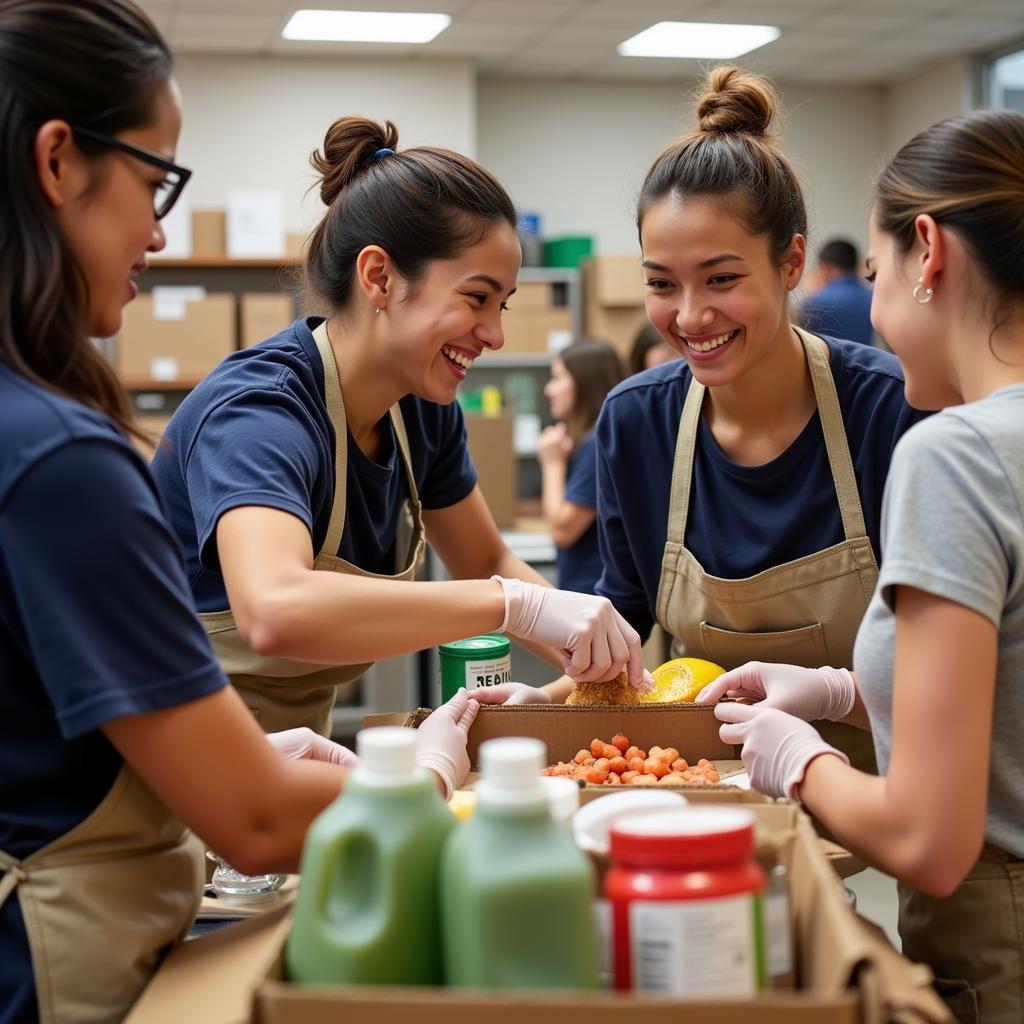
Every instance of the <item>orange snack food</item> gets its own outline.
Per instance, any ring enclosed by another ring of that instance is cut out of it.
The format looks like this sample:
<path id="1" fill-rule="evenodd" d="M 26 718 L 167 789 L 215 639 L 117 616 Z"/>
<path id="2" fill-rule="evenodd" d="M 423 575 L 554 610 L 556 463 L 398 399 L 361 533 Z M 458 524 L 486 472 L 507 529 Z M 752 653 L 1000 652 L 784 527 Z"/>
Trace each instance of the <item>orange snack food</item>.
<path id="1" fill-rule="evenodd" d="M 720 783 L 720 776 L 712 761 L 702 757 L 695 765 L 690 765 L 676 748 L 653 745 L 648 752 L 630 743 L 625 735 L 618 733 L 610 744 L 595 736 L 589 747 L 580 749 L 569 763 L 559 761 L 546 769 L 544 774 L 571 778 L 597 785 L 707 785 Z"/>

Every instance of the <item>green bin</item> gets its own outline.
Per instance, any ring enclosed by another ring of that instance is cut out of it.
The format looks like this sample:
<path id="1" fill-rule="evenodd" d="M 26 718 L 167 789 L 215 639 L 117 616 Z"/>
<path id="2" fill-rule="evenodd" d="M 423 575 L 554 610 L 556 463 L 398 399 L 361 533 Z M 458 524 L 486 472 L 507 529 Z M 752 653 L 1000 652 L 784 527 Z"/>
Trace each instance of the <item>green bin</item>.
<path id="1" fill-rule="evenodd" d="M 589 236 L 567 236 L 545 240 L 543 244 L 543 267 L 554 267 L 578 268 L 584 259 L 588 258 L 593 253 L 593 238 Z"/>

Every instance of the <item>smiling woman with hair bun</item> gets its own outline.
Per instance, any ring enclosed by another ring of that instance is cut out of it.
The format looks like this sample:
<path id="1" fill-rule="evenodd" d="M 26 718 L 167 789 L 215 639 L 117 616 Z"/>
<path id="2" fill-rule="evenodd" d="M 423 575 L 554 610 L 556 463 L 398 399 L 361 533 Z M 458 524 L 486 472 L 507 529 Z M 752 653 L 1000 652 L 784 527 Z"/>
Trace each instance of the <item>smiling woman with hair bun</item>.
<path id="1" fill-rule="evenodd" d="M 672 640 L 672 657 L 694 656 L 731 668 L 753 659 L 850 668 L 855 637 L 878 573 L 882 492 L 895 442 L 918 417 L 905 403 L 900 366 L 893 357 L 840 339 L 815 337 L 792 326 L 789 299 L 804 270 L 808 223 L 801 187 L 775 136 L 781 101 L 771 82 L 733 66 L 713 68 L 697 92 L 694 131 L 670 144 L 652 164 L 641 187 L 637 215 L 647 316 L 665 343 L 684 357 L 626 380 L 608 396 L 596 428 L 599 537 L 604 569 L 595 592 L 607 597 L 644 637 L 657 621 Z M 848 725 L 827 723 L 830 737 L 866 770 L 874 767 L 871 738 Z M 563 682 L 552 689 L 556 699 L 569 689 Z"/>
<path id="2" fill-rule="evenodd" d="M 611 676 L 627 665 L 637 686 L 644 682 L 637 635 L 605 599 L 556 591 L 505 546 L 478 486 L 455 393 L 476 360 L 503 346 L 502 313 L 515 290 L 520 261 L 514 206 L 503 187 L 487 170 L 465 156 L 437 147 L 401 148 L 395 124 L 347 115 L 332 123 L 312 160 L 326 209 L 307 248 L 306 276 L 323 314 L 301 318 L 273 338 L 228 358 L 190 393 L 171 421 L 152 467 L 185 553 L 199 610 L 223 667 L 265 730 L 307 726 L 326 735 L 337 688 L 352 683 L 375 661 L 498 629 L 523 640 L 554 665 L 585 681 Z M 442 582 L 414 581 L 428 539 L 452 579 Z M 481 700 L 499 701 L 514 694 L 505 688 L 479 693 Z"/>

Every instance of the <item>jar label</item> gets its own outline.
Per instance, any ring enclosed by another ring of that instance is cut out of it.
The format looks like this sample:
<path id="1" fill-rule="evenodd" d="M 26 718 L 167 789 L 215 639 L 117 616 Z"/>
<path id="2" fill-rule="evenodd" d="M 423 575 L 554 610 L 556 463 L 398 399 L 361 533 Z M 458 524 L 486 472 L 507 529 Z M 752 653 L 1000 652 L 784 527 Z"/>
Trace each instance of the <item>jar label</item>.
<path id="1" fill-rule="evenodd" d="M 760 956 L 755 925 L 756 901 L 749 893 L 706 900 L 674 901 L 632 901 L 629 905 L 629 925 L 632 984 L 634 990 L 692 997 L 715 996 L 752 996 L 757 994 Z"/>
<path id="2" fill-rule="evenodd" d="M 512 681 L 510 657 L 507 655 L 501 658 L 477 661 L 468 661 L 464 662 L 465 679 L 463 684 L 468 691 L 481 687 L 493 686 Z"/>

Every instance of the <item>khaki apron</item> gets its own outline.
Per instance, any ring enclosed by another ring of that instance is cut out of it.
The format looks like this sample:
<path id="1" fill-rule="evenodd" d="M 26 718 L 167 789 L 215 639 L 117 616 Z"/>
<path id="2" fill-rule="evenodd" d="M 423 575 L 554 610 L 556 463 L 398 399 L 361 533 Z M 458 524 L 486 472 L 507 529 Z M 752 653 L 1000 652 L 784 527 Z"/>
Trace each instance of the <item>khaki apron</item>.
<path id="1" fill-rule="evenodd" d="M 1024 861 L 986 843 L 980 858 L 962 883 L 948 898 L 931 897 L 903 884 L 899 884 L 899 928 L 905 957 L 928 964 L 936 975 L 936 987 L 956 1019 L 964 1024 L 1020 1024 L 1024 1019 Z"/>
<path id="2" fill-rule="evenodd" d="M 306 726 L 327 737 L 331 732 L 331 714 L 338 686 L 358 679 L 373 663 L 325 667 L 307 662 L 257 655 L 238 631 L 231 610 L 200 614 L 221 666 L 266 733 Z M 406 473 L 409 491 L 408 508 L 400 515 L 396 546 L 396 575 L 388 576 L 369 572 L 337 556 L 345 524 L 347 472 L 347 424 L 337 368 L 324 321 L 312 333 L 323 363 L 326 407 L 335 431 L 335 493 L 328 530 L 322 547 L 313 564 L 314 570 L 410 582 L 423 555 L 425 540 L 421 511 L 402 414 L 397 403 L 389 410 L 397 444 Z"/>
<path id="3" fill-rule="evenodd" d="M 696 442 L 705 387 L 694 378 L 688 388 L 678 434 L 671 489 L 668 528 L 657 598 L 656 619 L 672 638 L 672 657 L 693 656 L 708 659 L 730 670 L 752 660 L 816 667 L 824 665 L 852 668 L 854 642 L 879 574 L 865 524 L 836 389 L 825 351 L 817 338 L 797 329 L 808 363 L 846 538 L 838 544 L 743 579 L 724 579 L 708 575 L 684 545 Z M 840 723 L 818 722 L 814 725 L 830 743 L 842 749 L 860 770 L 877 772 L 871 733 Z"/>
<path id="4" fill-rule="evenodd" d="M 202 844 L 177 820 L 126 764 L 101 804 L 78 826 L 21 861 L 0 850 L 0 906 L 17 890 L 29 942 L 41 1024 L 113 1024 L 122 1020 L 149 980 L 165 947 L 185 937 L 199 907 L 203 881 Z"/>

